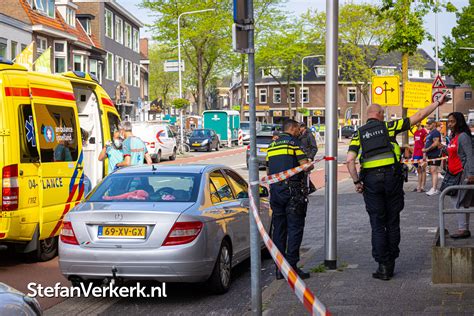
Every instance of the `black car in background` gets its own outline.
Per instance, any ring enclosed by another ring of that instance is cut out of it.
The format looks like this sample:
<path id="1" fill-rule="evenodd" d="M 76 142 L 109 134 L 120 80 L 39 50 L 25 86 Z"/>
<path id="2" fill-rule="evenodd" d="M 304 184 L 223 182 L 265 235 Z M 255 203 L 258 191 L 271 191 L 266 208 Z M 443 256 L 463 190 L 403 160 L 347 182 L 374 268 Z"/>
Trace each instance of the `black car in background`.
<path id="1" fill-rule="evenodd" d="M 343 126 L 341 130 L 342 136 L 342 137 L 347 138 L 351 138 L 356 129 L 354 125 L 346 125 L 348 126 Z"/>
<path id="2" fill-rule="evenodd" d="M 192 150 L 196 151 L 201 150 L 205 150 L 210 151 L 214 148 L 217 152 L 220 148 L 220 141 L 217 135 L 214 130 L 210 129 L 194 129 L 189 138 L 189 145 Z"/>

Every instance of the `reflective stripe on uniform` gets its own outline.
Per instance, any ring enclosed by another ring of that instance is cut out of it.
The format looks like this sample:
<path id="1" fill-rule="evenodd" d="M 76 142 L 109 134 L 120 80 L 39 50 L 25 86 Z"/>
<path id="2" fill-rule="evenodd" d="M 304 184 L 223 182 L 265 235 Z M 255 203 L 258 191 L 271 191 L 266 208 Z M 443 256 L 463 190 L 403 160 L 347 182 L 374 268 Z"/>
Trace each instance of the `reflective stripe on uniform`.
<path id="1" fill-rule="evenodd" d="M 384 153 L 365 159 L 361 162 L 361 164 L 363 168 L 372 168 L 381 167 L 393 164 L 395 163 L 395 160 L 393 152 L 388 152 L 390 153 Z"/>

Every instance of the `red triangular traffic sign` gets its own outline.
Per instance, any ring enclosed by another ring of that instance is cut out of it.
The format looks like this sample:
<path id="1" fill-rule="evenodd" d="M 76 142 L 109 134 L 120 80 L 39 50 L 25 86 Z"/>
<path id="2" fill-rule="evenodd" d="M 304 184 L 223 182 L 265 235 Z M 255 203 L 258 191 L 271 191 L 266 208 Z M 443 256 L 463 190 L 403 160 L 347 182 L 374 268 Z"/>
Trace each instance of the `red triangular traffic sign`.
<path id="1" fill-rule="evenodd" d="M 433 83 L 432 88 L 435 89 L 439 89 L 446 88 L 446 86 L 442 79 L 440 75 L 438 74 L 436 78 Z"/>

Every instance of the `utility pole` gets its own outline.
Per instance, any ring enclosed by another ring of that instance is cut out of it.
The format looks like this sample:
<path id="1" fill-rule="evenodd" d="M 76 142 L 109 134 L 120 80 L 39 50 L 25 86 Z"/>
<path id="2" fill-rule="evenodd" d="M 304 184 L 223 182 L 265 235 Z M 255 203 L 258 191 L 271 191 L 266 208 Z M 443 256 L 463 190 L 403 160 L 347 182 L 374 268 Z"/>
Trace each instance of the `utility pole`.
<path id="1" fill-rule="evenodd" d="M 326 191 L 325 198 L 325 266 L 330 269 L 337 269 L 337 152 L 338 116 L 337 112 L 338 68 L 338 17 L 339 5 L 338 0 L 326 0 L 326 98 L 325 103 L 326 119 L 325 154 L 326 158 L 325 165 L 325 174 L 326 180 L 325 189 Z"/>

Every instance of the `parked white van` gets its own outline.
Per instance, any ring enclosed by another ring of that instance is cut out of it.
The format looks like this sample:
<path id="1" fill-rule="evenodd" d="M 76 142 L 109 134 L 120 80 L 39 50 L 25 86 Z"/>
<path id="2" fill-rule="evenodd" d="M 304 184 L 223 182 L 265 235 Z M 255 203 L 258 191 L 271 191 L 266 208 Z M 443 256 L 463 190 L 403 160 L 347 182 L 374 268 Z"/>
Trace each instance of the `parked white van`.
<path id="1" fill-rule="evenodd" d="M 175 136 L 167 124 L 163 123 L 160 121 L 147 121 L 145 122 L 133 122 L 132 125 L 133 129 L 132 131 L 134 135 L 142 139 L 146 145 L 153 162 L 157 163 L 163 158 L 171 160 L 176 160 L 177 145 Z"/>

